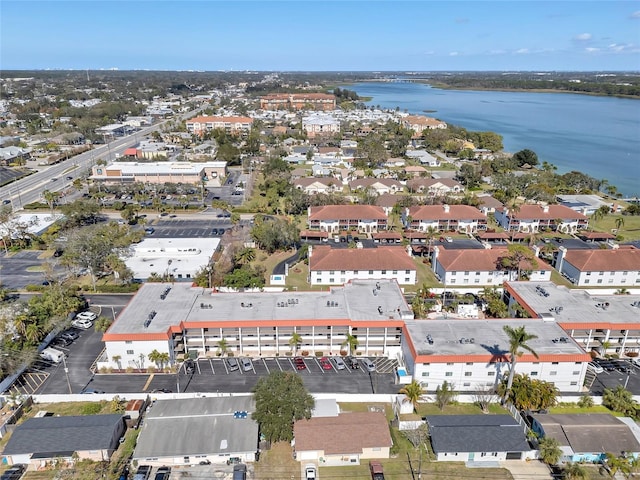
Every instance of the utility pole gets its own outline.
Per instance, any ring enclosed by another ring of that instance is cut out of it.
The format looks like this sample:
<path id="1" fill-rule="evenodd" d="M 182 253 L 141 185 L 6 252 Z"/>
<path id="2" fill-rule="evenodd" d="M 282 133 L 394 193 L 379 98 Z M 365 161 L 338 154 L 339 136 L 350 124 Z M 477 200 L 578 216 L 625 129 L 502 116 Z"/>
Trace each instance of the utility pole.
<path id="1" fill-rule="evenodd" d="M 69 394 L 73 394 L 72 389 L 70 382 L 69 375 L 69 370 L 66 364 L 66 360 L 64 354 L 62 357 L 64 370 L 67 383 L 69 391 Z"/>

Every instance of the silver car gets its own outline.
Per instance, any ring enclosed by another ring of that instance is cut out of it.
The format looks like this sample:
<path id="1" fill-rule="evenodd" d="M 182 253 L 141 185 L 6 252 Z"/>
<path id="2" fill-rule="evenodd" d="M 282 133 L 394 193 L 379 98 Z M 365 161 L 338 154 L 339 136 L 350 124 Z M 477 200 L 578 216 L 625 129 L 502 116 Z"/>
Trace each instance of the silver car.
<path id="1" fill-rule="evenodd" d="M 346 368 L 346 365 L 344 361 L 341 357 L 333 357 L 336 367 L 337 370 L 342 370 Z"/>
<path id="2" fill-rule="evenodd" d="M 370 372 L 375 372 L 376 369 L 374 364 L 373 361 L 367 358 L 363 358 L 362 361 L 363 364 L 366 369 Z"/>

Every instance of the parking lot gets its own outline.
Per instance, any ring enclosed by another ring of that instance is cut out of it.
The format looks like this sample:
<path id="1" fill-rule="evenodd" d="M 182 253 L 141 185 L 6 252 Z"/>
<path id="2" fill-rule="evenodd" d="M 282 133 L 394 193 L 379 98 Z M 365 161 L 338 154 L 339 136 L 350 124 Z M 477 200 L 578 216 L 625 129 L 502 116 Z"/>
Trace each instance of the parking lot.
<path id="1" fill-rule="evenodd" d="M 614 364 L 607 367 L 603 372 L 596 374 L 593 383 L 590 388 L 590 394 L 595 395 L 602 395 L 605 388 L 614 389 L 619 385 L 624 386 L 635 395 L 640 395 L 640 367 L 626 360 L 618 360 L 616 361 L 620 366 L 620 368 L 613 368 Z"/>
<path id="2" fill-rule="evenodd" d="M 201 238 L 221 236 L 229 229 L 233 226 L 229 218 L 214 218 L 203 220 L 198 220 L 174 218 L 168 216 L 161 217 L 154 221 L 146 224 L 154 229 L 153 233 L 146 235 L 150 238 Z"/>

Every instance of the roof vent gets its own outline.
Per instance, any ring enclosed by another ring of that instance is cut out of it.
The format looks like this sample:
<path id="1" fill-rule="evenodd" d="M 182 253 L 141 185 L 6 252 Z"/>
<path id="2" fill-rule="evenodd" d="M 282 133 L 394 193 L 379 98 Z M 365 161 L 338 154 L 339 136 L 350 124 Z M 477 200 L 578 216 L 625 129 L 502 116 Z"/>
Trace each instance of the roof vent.
<path id="1" fill-rule="evenodd" d="M 163 301 L 167 296 L 171 289 L 171 287 L 166 287 L 162 294 L 161 293 L 160 297 Z"/>
<path id="2" fill-rule="evenodd" d="M 383 311 L 382 306 L 378 306 L 378 308 L 377 308 L 380 315 L 384 314 L 383 313 Z"/>
<path id="3" fill-rule="evenodd" d="M 434 341 L 431 334 L 427 334 L 426 338 L 427 342 L 431 345 L 435 342 Z"/>

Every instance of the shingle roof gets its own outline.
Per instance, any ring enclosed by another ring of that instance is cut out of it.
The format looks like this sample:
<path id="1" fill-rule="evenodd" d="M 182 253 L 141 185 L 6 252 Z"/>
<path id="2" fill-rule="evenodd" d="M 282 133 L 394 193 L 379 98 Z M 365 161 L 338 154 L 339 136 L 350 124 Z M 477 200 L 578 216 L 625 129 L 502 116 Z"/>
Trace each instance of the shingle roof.
<path id="1" fill-rule="evenodd" d="M 115 414 L 104 415 L 68 416 L 33 418 L 16 427 L 4 449 L 4 455 L 34 454 L 61 451 L 69 452 L 93 450 L 114 449 L 117 445 L 118 438 L 115 433 L 123 423 L 123 415 Z"/>
<path id="2" fill-rule="evenodd" d="M 342 413 L 335 417 L 318 417 L 295 422 L 294 427 L 295 448 L 296 452 L 307 451 L 324 451 L 325 455 L 346 454 L 361 454 L 364 448 L 373 448 L 392 447 L 392 442 L 387 421 L 383 413 L 377 412 L 356 412 L 352 413 Z"/>
<path id="3" fill-rule="evenodd" d="M 365 188 L 369 188 L 375 185 L 379 184 L 384 186 L 388 188 L 395 187 L 400 190 L 404 188 L 400 182 L 394 179 L 384 178 L 379 179 L 375 178 L 363 178 L 349 182 L 349 187 L 352 189 Z"/>
<path id="4" fill-rule="evenodd" d="M 344 270 L 346 271 L 361 270 L 416 270 L 416 265 L 408 255 L 404 247 L 400 246 L 383 247 L 362 249 L 335 249 L 330 246 L 315 246 L 312 250 L 309 262 L 309 267 L 310 271 Z"/>
<path id="5" fill-rule="evenodd" d="M 519 452 L 532 450 L 527 441 L 522 428 L 510 415 L 432 415 L 425 417 L 429 427 L 433 449 L 435 453 L 456 452 Z"/>
<path id="6" fill-rule="evenodd" d="M 309 220 L 325 220 L 354 219 L 366 220 L 387 219 L 386 215 L 381 207 L 369 205 L 328 205 L 324 206 L 310 207 Z"/>
<path id="7" fill-rule="evenodd" d="M 328 187 L 333 185 L 337 187 L 341 185 L 341 182 L 335 178 L 329 177 L 306 177 L 297 179 L 293 181 L 294 186 L 298 186 L 307 187 L 317 183 L 324 185 Z"/>
<path id="8" fill-rule="evenodd" d="M 482 250 L 474 249 L 440 249 L 438 254 L 437 261 L 443 266 L 446 271 L 492 271 L 505 269 L 498 266 L 500 259 L 509 255 L 507 248 L 496 247 Z M 548 264 L 541 259 L 536 258 L 537 265 L 535 267 L 524 260 L 522 264 L 523 268 L 539 271 L 552 269 Z"/>
<path id="9" fill-rule="evenodd" d="M 626 248 L 624 249 L 616 249 L 572 250 L 568 250 L 565 256 L 565 260 L 581 271 L 627 271 L 640 270 L 640 249 L 632 248 Z"/>
<path id="10" fill-rule="evenodd" d="M 536 414 L 532 417 L 541 424 L 546 435 L 556 439 L 563 446 L 570 446 L 575 453 L 597 453 L 626 451 L 631 453 L 640 452 L 640 445 L 630 428 L 618 419 L 609 414 Z"/>
<path id="11" fill-rule="evenodd" d="M 568 207 L 561 205 L 549 205 L 546 211 L 542 206 L 538 205 L 524 204 L 526 205 L 521 205 L 517 211 L 509 210 L 509 217 L 522 220 L 537 219 L 548 219 L 550 220 L 561 219 L 565 220 L 570 219 L 587 219 L 588 217 Z"/>
<path id="12" fill-rule="evenodd" d="M 409 214 L 413 220 L 460 220 L 483 219 L 487 218 L 477 208 L 466 205 L 426 205 L 424 206 L 418 206 L 410 207 Z"/>

